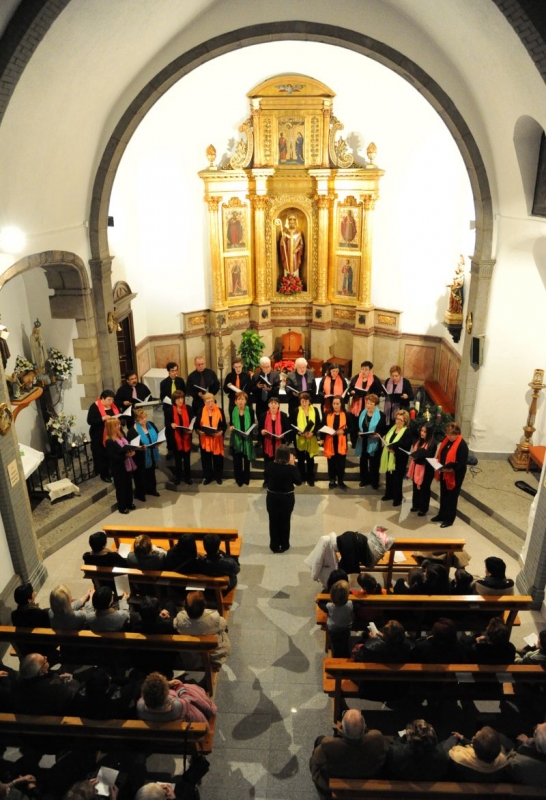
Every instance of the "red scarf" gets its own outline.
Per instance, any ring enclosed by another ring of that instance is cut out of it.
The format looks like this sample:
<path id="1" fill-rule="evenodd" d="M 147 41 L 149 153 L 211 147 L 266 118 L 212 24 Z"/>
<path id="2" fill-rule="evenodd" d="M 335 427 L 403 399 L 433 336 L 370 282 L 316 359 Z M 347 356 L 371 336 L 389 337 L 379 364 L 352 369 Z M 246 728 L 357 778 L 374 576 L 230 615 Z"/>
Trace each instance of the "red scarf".
<path id="1" fill-rule="evenodd" d="M 119 414 L 118 408 L 116 406 L 113 401 L 110 408 L 112 415 L 108 414 L 100 397 L 96 402 L 97 407 L 104 422 L 105 422 L 104 418 L 114 415 Z M 104 424 L 103 437 L 103 446 L 105 446 L 106 438 L 106 427 Z"/>
<path id="2" fill-rule="evenodd" d="M 282 432 L 282 423 L 280 409 L 277 413 L 275 421 L 273 422 L 270 410 L 266 413 L 264 426 L 266 431 L 269 433 L 273 433 L 279 437 Z M 282 439 L 274 439 L 267 435 L 264 439 L 264 453 L 271 458 L 273 457 L 278 446 L 282 443 Z"/>
<path id="3" fill-rule="evenodd" d="M 330 375 L 326 376 L 324 380 L 323 390 L 325 395 L 343 396 L 344 388 L 344 382 L 340 374 L 338 374 L 333 382 Z M 327 411 L 331 410 L 331 397 L 326 397 L 324 407 Z"/>
<path id="4" fill-rule="evenodd" d="M 407 477 L 413 480 L 417 487 L 420 488 L 424 479 L 425 471 L 425 464 L 416 464 L 415 459 L 411 458 Z M 416 451 L 420 447 L 423 440 L 419 439 L 414 444 L 411 449 L 412 452 Z"/>
<path id="5" fill-rule="evenodd" d="M 334 439 L 334 435 L 326 435 L 324 446 L 324 455 L 328 458 L 335 455 L 333 439 Z M 346 435 L 336 436 L 338 441 L 338 455 L 346 455 L 347 449 Z M 339 418 L 339 425 L 338 430 L 342 430 L 346 428 L 347 424 L 346 415 L 344 411 L 340 411 Z M 334 427 L 335 412 L 331 412 L 327 417 L 326 424 L 330 427 Z"/>
<path id="6" fill-rule="evenodd" d="M 200 436 L 200 447 L 207 452 L 211 452 L 215 455 L 224 455 L 224 447 L 223 436 L 204 435 L 206 436 Z M 211 411 L 204 405 L 201 414 L 200 426 L 204 426 L 219 429 L 222 418 L 220 410 L 217 405 L 214 405 Z M 212 421 L 208 418 L 211 417 Z"/>
<path id="7" fill-rule="evenodd" d="M 456 485 L 455 473 L 453 472 L 436 471 L 436 480 L 444 479 L 448 491 L 454 489 Z M 456 462 L 457 451 L 462 439 L 462 435 L 459 435 L 448 452 L 446 457 L 446 461 L 441 463 L 447 466 Z M 441 462 L 441 455 L 444 448 L 450 442 L 446 436 L 440 445 L 436 458 Z"/>
<path id="8" fill-rule="evenodd" d="M 360 414 L 362 409 L 364 397 L 360 395 L 353 396 L 350 408 L 351 413 L 358 417 Z M 373 373 L 369 372 L 365 390 L 368 392 L 373 382 L 374 378 Z M 355 388 L 363 389 L 363 377 L 360 373 L 355 384 Z"/>
<path id="9" fill-rule="evenodd" d="M 177 450 L 187 452 L 191 451 L 191 433 L 181 431 L 180 429 L 174 428 L 174 438 Z M 185 403 L 179 408 L 175 403 L 173 406 L 173 422 L 177 425 L 181 425 L 185 427 L 189 427 L 189 416 L 186 404 Z"/>

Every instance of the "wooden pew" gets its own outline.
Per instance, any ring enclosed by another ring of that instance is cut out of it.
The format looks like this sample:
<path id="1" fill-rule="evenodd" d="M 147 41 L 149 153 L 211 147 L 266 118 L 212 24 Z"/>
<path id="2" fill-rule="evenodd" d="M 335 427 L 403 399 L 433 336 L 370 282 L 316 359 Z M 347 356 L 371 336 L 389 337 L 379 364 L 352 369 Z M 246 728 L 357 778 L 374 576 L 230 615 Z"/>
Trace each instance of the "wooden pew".
<path id="1" fill-rule="evenodd" d="M 544 787 L 535 787 L 518 784 L 498 783 L 444 782 L 406 781 L 371 779 L 352 779 L 330 778 L 329 785 L 334 800 L 376 800 L 381 797 L 387 800 L 404 800 L 409 797 L 420 798 L 425 797 L 429 800 L 444 800 L 451 797 L 470 796 L 480 799 L 494 797 L 498 800 L 512 800 L 519 797 L 544 797 Z"/>
<path id="2" fill-rule="evenodd" d="M 524 665 L 520 664 L 500 665 L 454 664 L 419 664 L 415 663 L 395 664 L 363 663 L 341 658 L 325 658 L 323 664 L 323 691 L 334 698 L 334 723 L 341 719 L 341 697 L 358 697 L 358 683 L 363 682 L 407 682 L 413 685 L 418 684 L 424 687 L 443 685 L 467 697 L 479 695 L 479 689 L 486 685 L 493 686 L 512 687 L 519 684 L 546 684 L 546 672 L 541 665 Z M 472 675 L 472 681 L 463 683 L 460 678 L 464 675 Z"/>
<path id="3" fill-rule="evenodd" d="M 145 534 L 157 545 L 169 549 L 173 547 L 179 537 L 185 533 L 194 537 L 199 551 L 205 553 L 202 544 L 204 537 L 208 534 L 215 534 L 219 536 L 226 554 L 236 557 L 240 555 L 242 541 L 237 529 L 192 528 L 149 526 L 104 525 L 103 529 L 109 538 L 113 539 L 118 550 L 121 542 L 132 543 L 138 535 Z"/>
<path id="4" fill-rule="evenodd" d="M 65 748 L 80 746 L 103 752 L 113 750 L 127 750 L 135 752 L 153 753 L 182 754 L 186 742 L 188 754 L 198 753 L 207 754 L 212 751 L 216 720 L 214 716 L 207 723 L 185 722 L 154 723 L 135 720 L 115 720 L 101 721 L 68 716 L 35 716 L 0 712 L 0 741 L 7 746 L 33 746 L 44 749 L 48 753 Z"/>
<path id="5" fill-rule="evenodd" d="M 503 620 L 510 631 L 516 623 L 518 612 L 529 609 L 533 601 L 531 596 L 506 595 L 500 596 L 462 595 L 378 595 L 358 596 L 350 594 L 350 599 L 353 603 L 356 614 L 353 630 L 363 630 L 368 623 L 357 618 L 358 606 L 362 604 L 366 611 L 377 611 L 378 618 L 382 613 L 387 619 L 397 619 L 397 612 L 404 612 L 404 624 L 407 630 L 418 632 L 427 628 L 426 619 L 431 619 L 431 614 L 451 618 L 459 630 L 472 631 L 483 631 L 492 616 L 503 615 Z M 316 622 L 326 631 L 326 613 L 316 605 Z M 317 601 L 330 602 L 330 595 L 325 592 L 316 596 Z"/>
<path id="6" fill-rule="evenodd" d="M 210 653 L 219 646 L 217 636 L 204 636 L 198 637 L 175 634 L 148 634 L 125 632 L 110 632 L 96 633 L 88 630 L 74 631 L 56 631 L 45 628 L 22 628 L 10 626 L 0 626 L 0 642 L 8 642 L 14 649 L 18 657 L 22 657 L 21 645 L 74 648 L 80 651 L 89 651 L 90 657 L 88 664 L 126 662 L 131 666 L 131 659 L 141 652 L 178 654 L 182 652 L 197 653 L 202 657 L 205 678 L 205 688 L 208 694 L 213 696 L 217 673 L 211 666 Z"/>
<path id="7" fill-rule="evenodd" d="M 444 565 L 449 569 L 453 565 L 455 554 L 463 550 L 466 543 L 465 539 L 461 538 L 441 539 L 443 538 L 427 539 L 416 537 L 395 539 L 390 549 L 376 565 L 368 570 L 361 564 L 361 571 L 378 572 L 383 573 L 384 584 L 387 589 L 391 588 L 393 573 L 407 573 L 409 569 L 419 565 L 412 555 L 413 552 L 427 553 L 442 552 L 448 553 Z M 406 559 L 402 562 L 394 562 L 395 552 L 402 552 Z"/>
<path id="8" fill-rule="evenodd" d="M 198 586 L 213 594 L 215 599 L 215 606 L 221 616 L 227 617 L 234 598 L 235 588 L 224 594 L 228 587 L 229 581 L 227 576 L 215 577 L 199 575 L 186 575 L 175 572 L 165 571 L 144 571 L 127 567 L 99 567 L 92 565 L 82 565 L 81 569 L 85 578 L 92 580 L 95 586 L 111 583 L 112 589 L 116 575 L 128 575 L 132 591 L 138 597 L 138 586 L 150 587 L 150 594 L 161 598 L 170 596 L 168 590 L 173 589 L 185 594 L 187 586 Z"/>

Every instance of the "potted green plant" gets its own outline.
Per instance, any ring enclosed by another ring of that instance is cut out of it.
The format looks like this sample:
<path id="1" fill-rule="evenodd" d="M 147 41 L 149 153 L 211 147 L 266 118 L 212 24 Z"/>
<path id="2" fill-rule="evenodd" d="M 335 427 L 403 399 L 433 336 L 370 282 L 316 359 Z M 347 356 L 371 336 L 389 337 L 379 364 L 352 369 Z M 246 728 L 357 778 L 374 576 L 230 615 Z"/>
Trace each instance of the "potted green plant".
<path id="1" fill-rule="evenodd" d="M 265 348 L 265 342 L 256 330 L 248 330 L 242 333 L 241 342 L 237 351 L 238 355 L 242 358 L 245 368 L 250 371 L 254 371 L 259 366 L 259 362 Z"/>

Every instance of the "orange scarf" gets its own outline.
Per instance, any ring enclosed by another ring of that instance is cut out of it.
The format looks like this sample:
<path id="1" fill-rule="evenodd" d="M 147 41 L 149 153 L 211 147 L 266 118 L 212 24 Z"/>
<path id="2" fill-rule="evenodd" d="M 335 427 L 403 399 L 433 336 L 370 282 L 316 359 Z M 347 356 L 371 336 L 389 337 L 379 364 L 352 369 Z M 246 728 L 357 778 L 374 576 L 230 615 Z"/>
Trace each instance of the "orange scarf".
<path id="1" fill-rule="evenodd" d="M 176 428 L 174 429 L 174 438 L 177 450 L 187 452 L 191 451 L 191 433 L 184 432 Z M 189 427 L 189 416 L 186 404 L 179 407 L 174 404 L 173 407 L 173 422 L 177 425 L 181 425 L 185 427 Z"/>
<path id="2" fill-rule="evenodd" d="M 333 437 L 333 435 L 326 435 L 324 445 L 324 455 L 328 458 L 335 456 Z M 347 449 L 347 441 L 345 435 L 339 436 L 336 434 L 338 442 L 338 455 L 346 455 Z M 338 430 L 342 430 L 346 428 L 347 424 L 346 415 L 344 411 L 340 411 L 339 418 L 339 425 Z M 331 412 L 327 417 L 326 424 L 330 427 L 334 427 L 335 412 Z"/>
<path id="3" fill-rule="evenodd" d="M 207 452 L 211 452 L 215 455 L 224 455 L 224 445 L 223 436 L 204 435 L 206 436 L 200 436 L 200 447 Z M 222 418 L 220 410 L 215 404 L 211 414 L 205 405 L 202 410 L 200 422 L 200 426 L 212 427 L 218 430 L 220 426 Z M 212 417 L 212 423 L 210 422 L 209 417 Z"/>
<path id="4" fill-rule="evenodd" d="M 363 402 L 365 398 L 361 395 L 356 395 L 352 397 L 350 409 L 351 413 L 358 417 L 360 414 L 363 406 Z M 373 373 L 369 372 L 365 390 L 369 391 L 374 379 Z M 360 373 L 354 387 L 356 388 L 363 389 L 363 377 Z"/>
<path id="5" fill-rule="evenodd" d="M 102 419 L 105 422 L 104 418 L 114 415 L 119 414 L 118 408 L 116 406 L 113 401 L 110 408 L 112 415 L 108 414 L 100 397 L 96 402 L 96 404 Z M 103 438 L 103 446 L 105 446 L 106 438 L 106 426 L 104 423 Z"/>
<path id="6" fill-rule="evenodd" d="M 338 374 L 333 382 L 330 375 L 325 376 L 323 388 L 324 395 L 342 396 L 345 388 L 344 381 L 340 374 Z M 332 407 L 331 404 L 332 397 L 326 397 L 324 405 L 325 410 L 330 411 Z"/>
<path id="7" fill-rule="evenodd" d="M 435 476 L 437 480 L 443 479 L 448 490 L 453 490 L 456 485 L 455 472 L 444 472 L 436 471 Z M 462 440 L 462 435 L 459 435 L 448 452 L 444 464 L 446 466 L 456 463 L 457 450 Z M 436 458 L 441 462 L 441 455 L 444 448 L 449 442 L 446 436 L 440 445 Z"/>

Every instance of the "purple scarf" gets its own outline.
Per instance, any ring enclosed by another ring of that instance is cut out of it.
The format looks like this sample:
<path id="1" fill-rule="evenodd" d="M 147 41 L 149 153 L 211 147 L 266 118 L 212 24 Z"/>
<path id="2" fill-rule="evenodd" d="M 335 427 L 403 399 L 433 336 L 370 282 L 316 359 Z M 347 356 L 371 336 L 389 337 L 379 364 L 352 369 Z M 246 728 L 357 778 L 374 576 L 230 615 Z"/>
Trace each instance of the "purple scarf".
<path id="1" fill-rule="evenodd" d="M 391 401 L 390 396 L 393 392 L 393 386 L 394 388 L 394 394 L 402 394 L 403 390 L 403 378 L 401 375 L 398 384 L 394 384 L 391 376 L 386 383 L 385 387 L 389 395 L 385 400 L 384 412 L 386 417 L 387 423 L 391 422 L 400 408 L 400 402 Z"/>
<path id="2" fill-rule="evenodd" d="M 135 462 L 132 457 L 126 455 L 125 462 L 125 468 L 127 472 L 133 472 L 137 470 L 137 466 Z M 122 447 L 129 444 L 128 440 L 123 437 L 121 437 L 116 440 Z"/>

